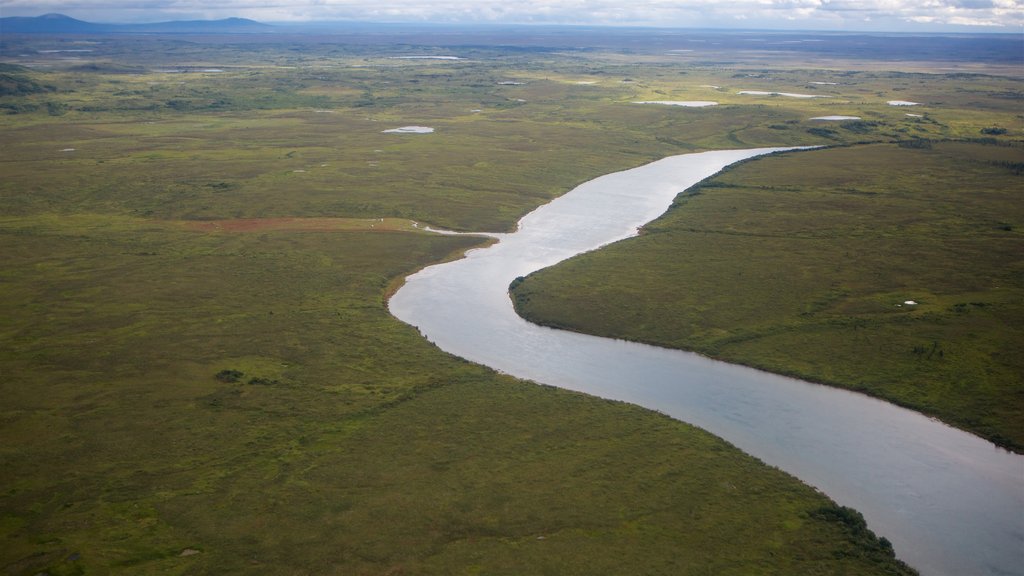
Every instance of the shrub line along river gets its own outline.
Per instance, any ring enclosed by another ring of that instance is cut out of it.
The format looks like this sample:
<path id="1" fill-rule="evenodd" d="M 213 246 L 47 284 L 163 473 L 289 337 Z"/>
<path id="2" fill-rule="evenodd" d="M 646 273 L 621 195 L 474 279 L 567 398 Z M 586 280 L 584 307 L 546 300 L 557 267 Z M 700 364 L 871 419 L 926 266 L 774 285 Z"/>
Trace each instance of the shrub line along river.
<path id="1" fill-rule="evenodd" d="M 638 228 L 666 211 L 677 194 L 734 162 L 787 149 L 766 148 L 685 154 L 591 180 L 522 218 L 517 233 L 494 235 L 500 242 L 468 253 L 462 260 L 431 266 L 411 276 L 389 302 L 390 312 L 446 351 L 520 378 L 644 406 L 706 429 L 769 464 L 789 472 L 842 504 L 861 510 L 873 531 L 893 542 L 897 555 L 926 575 L 1024 575 L 1024 457 L 1000 449 L 986 441 L 922 415 L 864 395 L 716 361 L 691 353 L 545 328 L 526 322 L 515 313 L 507 292 L 511 281 L 575 255 L 636 234 Z"/>

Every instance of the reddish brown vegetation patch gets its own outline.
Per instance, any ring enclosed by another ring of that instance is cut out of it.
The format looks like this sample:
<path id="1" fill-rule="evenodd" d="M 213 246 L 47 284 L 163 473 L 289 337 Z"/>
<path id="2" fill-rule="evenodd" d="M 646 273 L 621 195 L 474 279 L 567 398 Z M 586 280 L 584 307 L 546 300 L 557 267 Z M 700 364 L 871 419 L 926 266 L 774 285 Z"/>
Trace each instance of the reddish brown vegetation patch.
<path id="1" fill-rule="evenodd" d="M 374 227 L 368 221 L 342 218 L 304 218 L 287 217 L 283 218 L 254 218 L 202 221 L 187 222 L 186 226 L 190 229 L 201 231 L 245 232 L 256 231 L 299 230 L 321 231 L 362 229 Z"/>

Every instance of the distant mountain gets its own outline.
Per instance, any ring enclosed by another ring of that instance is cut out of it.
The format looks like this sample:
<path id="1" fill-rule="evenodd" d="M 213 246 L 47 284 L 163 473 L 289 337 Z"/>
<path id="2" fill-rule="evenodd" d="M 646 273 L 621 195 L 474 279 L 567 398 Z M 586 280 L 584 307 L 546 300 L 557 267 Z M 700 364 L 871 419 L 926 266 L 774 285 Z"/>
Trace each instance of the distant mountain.
<path id="1" fill-rule="evenodd" d="M 218 20 L 175 21 L 138 24 L 106 24 L 86 22 L 61 14 L 46 14 L 38 17 L 8 17 L 0 18 L 0 34 L 97 34 L 120 33 L 152 33 L 185 34 L 189 33 L 220 34 L 265 32 L 273 32 L 275 27 L 244 18 L 230 18 Z"/>
<path id="2" fill-rule="evenodd" d="M 8 17 L 0 18 L 0 33 L 89 33 L 101 31 L 104 25 L 90 23 L 75 19 L 65 15 L 52 13 L 36 17 Z"/>
<path id="3" fill-rule="evenodd" d="M 236 33 L 269 32 L 275 30 L 272 26 L 248 19 L 235 17 L 217 20 L 173 21 L 147 24 L 123 25 L 131 31 L 150 32 L 177 33 Z"/>

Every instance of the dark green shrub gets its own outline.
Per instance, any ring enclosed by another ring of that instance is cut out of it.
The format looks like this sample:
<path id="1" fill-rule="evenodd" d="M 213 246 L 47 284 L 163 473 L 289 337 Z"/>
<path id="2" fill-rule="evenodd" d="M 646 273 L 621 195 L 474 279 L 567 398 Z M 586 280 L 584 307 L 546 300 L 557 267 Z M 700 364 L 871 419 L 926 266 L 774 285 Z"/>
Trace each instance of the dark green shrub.
<path id="1" fill-rule="evenodd" d="M 214 377 L 221 382 L 230 383 L 238 382 L 244 374 L 240 371 L 232 369 L 225 369 L 218 372 Z"/>

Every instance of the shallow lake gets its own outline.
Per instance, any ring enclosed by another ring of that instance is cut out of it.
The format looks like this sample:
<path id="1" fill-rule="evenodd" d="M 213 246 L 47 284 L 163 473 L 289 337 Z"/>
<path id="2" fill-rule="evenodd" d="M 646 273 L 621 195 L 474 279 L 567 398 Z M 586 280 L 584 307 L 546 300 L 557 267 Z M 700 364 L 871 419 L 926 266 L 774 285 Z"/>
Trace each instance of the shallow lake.
<path id="1" fill-rule="evenodd" d="M 637 228 L 664 212 L 678 193 L 729 164 L 778 149 L 716 151 L 678 156 L 592 180 L 524 217 L 516 234 L 498 234 L 499 243 L 469 252 L 464 259 L 430 267 L 411 276 L 389 302 L 392 313 L 446 351 L 521 378 L 645 406 L 709 430 L 769 464 L 776 466 L 822 490 L 839 503 L 862 511 L 874 531 L 892 541 L 899 556 L 926 575 L 985 575 L 1024 574 L 1024 457 L 998 449 L 990 443 L 911 411 L 862 395 L 703 358 L 695 354 L 550 329 L 530 324 L 515 314 L 506 290 L 512 280 L 580 253 L 635 234 Z"/>

